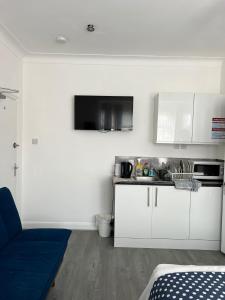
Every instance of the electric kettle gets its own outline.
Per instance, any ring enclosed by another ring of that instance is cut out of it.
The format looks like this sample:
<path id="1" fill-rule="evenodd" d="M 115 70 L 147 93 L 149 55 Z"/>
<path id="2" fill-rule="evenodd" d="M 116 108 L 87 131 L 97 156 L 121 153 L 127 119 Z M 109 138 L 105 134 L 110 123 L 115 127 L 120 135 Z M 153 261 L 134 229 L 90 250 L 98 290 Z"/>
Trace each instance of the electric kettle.
<path id="1" fill-rule="evenodd" d="M 124 178 L 130 178 L 132 173 L 133 167 L 133 165 L 129 162 L 121 162 L 121 177 Z"/>

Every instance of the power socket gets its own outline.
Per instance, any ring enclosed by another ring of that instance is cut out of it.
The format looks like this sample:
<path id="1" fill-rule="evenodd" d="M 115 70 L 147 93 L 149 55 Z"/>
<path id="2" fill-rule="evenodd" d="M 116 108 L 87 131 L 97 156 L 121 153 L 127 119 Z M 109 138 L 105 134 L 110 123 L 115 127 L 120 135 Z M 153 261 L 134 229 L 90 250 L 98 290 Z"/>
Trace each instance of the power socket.
<path id="1" fill-rule="evenodd" d="M 36 138 L 32 138 L 32 143 L 33 145 L 37 145 L 38 143 L 38 139 Z"/>

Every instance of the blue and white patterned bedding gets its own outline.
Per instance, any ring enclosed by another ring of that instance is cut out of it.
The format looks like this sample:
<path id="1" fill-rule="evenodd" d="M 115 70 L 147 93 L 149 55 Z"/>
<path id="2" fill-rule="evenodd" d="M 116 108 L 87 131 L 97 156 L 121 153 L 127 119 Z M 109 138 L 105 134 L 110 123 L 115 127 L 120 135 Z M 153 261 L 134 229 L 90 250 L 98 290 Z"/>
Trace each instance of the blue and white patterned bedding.
<path id="1" fill-rule="evenodd" d="M 158 265 L 153 272 L 149 282 L 139 299 L 140 300 L 164 300 L 168 299 L 181 300 L 225 300 L 225 266 L 202 266 L 162 265 Z"/>
<path id="2" fill-rule="evenodd" d="M 149 300 L 172 299 L 186 300 L 189 299 L 212 299 L 221 300 L 225 299 L 225 272 L 182 272 L 180 273 L 172 273 L 161 276 L 154 284 L 152 289 L 150 293 Z"/>

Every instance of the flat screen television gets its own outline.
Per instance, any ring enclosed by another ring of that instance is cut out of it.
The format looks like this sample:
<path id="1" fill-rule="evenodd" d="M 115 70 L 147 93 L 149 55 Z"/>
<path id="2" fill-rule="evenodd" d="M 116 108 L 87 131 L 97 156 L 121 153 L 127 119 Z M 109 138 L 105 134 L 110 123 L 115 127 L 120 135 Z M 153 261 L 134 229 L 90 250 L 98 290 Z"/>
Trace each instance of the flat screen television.
<path id="1" fill-rule="evenodd" d="M 133 96 L 97 96 L 79 95 L 75 95 L 74 98 L 75 106 L 74 104 L 75 114 L 74 129 L 83 130 L 115 131 L 132 130 L 133 126 Z"/>

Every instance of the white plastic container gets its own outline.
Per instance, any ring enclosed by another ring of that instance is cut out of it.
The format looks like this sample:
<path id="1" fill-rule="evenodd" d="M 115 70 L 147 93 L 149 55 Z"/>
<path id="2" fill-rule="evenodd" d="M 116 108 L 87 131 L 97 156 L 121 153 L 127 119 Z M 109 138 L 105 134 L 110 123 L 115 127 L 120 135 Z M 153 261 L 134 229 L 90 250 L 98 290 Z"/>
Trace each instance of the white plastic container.
<path id="1" fill-rule="evenodd" d="M 110 226 L 111 220 L 112 218 L 110 214 L 102 214 L 100 215 L 96 215 L 96 223 L 99 233 L 100 236 L 103 237 L 110 237 L 111 231 L 111 224 Z"/>

